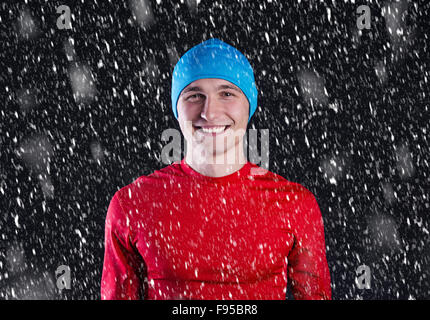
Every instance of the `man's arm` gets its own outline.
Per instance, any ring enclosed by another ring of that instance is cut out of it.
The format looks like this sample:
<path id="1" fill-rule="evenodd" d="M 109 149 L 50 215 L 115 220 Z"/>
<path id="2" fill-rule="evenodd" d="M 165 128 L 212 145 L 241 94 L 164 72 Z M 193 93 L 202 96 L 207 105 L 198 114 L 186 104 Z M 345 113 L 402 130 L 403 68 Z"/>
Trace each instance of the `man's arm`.
<path id="1" fill-rule="evenodd" d="M 120 203 L 116 192 L 110 203 L 106 217 L 105 230 L 105 250 L 103 270 L 101 285 L 101 300 L 135 300 L 142 299 L 142 280 L 144 268 L 144 263 L 141 257 L 132 246 L 126 217 Z"/>
<path id="2" fill-rule="evenodd" d="M 331 292 L 330 275 L 326 258 L 326 252 L 323 222 L 321 212 L 314 195 L 308 191 L 303 201 L 299 205 L 294 215 L 295 221 L 295 239 L 293 247 L 288 256 L 288 280 L 291 281 L 291 286 L 293 295 L 296 300 L 331 300 Z"/>

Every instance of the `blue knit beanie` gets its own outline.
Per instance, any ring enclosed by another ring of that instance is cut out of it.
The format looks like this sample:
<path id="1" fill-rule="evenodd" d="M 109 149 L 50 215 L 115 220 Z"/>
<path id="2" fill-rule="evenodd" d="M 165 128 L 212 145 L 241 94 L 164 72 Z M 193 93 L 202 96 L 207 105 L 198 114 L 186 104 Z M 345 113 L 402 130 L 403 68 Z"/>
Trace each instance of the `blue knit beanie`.
<path id="1" fill-rule="evenodd" d="M 195 46 L 186 52 L 177 63 L 173 71 L 171 93 L 172 107 L 175 117 L 178 119 L 177 104 L 180 94 L 185 87 L 194 81 L 205 78 L 215 78 L 227 80 L 240 88 L 247 98 L 249 102 L 249 122 L 257 107 L 257 90 L 252 67 L 246 57 L 240 51 L 215 37 L 200 44 Z"/>

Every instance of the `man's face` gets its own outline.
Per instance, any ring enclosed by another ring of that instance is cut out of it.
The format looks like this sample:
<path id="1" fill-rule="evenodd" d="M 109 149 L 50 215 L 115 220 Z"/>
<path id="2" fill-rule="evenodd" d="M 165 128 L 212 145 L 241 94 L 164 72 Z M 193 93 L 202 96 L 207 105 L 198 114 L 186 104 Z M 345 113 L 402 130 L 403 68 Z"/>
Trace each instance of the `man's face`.
<path id="1" fill-rule="evenodd" d="M 236 146 L 240 146 L 239 143 L 242 139 L 247 127 L 249 115 L 249 104 L 248 100 L 242 91 L 235 85 L 228 81 L 221 79 L 210 78 L 197 80 L 191 83 L 182 91 L 178 101 L 177 109 L 178 111 L 178 120 L 183 134 L 189 144 L 191 140 L 194 147 L 203 149 L 207 152 L 214 154 L 220 154 L 225 153 Z M 207 131 L 212 128 L 217 131 Z"/>

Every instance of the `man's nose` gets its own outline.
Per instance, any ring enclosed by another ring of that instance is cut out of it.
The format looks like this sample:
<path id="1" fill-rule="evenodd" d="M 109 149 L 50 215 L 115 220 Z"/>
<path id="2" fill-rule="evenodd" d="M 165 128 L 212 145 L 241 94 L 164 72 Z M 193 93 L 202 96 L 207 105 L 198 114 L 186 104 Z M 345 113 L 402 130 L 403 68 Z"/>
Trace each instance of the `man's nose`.
<path id="1" fill-rule="evenodd" d="M 208 95 L 205 100 L 201 113 L 201 117 L 205 119 L 209 122 L 211 122 L 216 119 L 221 110 L 221 106 L 214 97 L 211 97 Z"/>

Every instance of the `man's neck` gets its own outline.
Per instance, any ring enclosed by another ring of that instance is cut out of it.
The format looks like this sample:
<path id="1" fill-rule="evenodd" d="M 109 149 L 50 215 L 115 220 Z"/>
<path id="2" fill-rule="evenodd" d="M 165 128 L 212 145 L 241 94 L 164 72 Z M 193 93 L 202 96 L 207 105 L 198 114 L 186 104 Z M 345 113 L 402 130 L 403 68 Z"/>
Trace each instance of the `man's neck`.
<path id="1" fill-rule="evenodd" d="M 238 152 L 236 156 L 230 154 L 224 153 L 213 155 L 215 154 L 209 154 L 206 158 L 200 154 L 197 157 L 196 152 L 193 158 L 191 153 L 187 153 L 185 157 L 185 162 L 194 170 L 203 175 L 211 177 L 221 177 L 229 175 L 241 169 L 248 161 L 242 152 Z"/>

